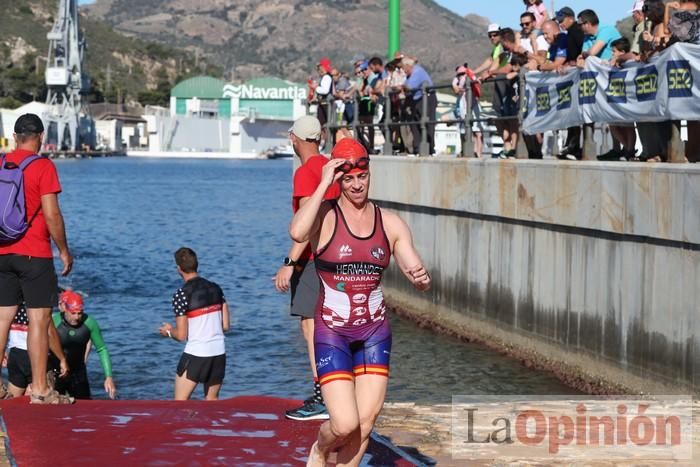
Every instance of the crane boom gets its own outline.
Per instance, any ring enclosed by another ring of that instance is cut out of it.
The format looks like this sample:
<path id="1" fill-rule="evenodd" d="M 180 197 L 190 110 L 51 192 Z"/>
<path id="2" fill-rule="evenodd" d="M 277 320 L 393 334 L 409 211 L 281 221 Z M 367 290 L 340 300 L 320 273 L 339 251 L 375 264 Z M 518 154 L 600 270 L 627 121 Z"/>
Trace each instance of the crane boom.
<path id="1" fill-rule="evenodd" d="M 66 148 L 72 150 L 78 150 L 81 143 L 79 134 L 81 110 L 84 106 L 84 96 L 89 88 L 89 81 L 83 70 L 84 56 L 86 41 L 79 27 L 79 21 L 77 0 L 59 0 L 57 19 L 47 35 L 49 47 L 45 77 L 48 90 L 47 97 L 47 111 L 46 120 L 48 125 L 47 142 L 56 144 L 57 149 Z"/>

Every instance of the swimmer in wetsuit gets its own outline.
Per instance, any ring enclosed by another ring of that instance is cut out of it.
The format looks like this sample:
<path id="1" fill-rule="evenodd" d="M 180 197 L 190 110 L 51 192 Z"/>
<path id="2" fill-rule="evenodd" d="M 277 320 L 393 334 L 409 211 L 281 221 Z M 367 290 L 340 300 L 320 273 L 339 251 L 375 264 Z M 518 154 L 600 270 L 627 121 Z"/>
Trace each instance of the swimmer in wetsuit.
<path id="1" fill-rule="evenodd" d="M 70 372 L 67 377 L 60 377 L 56 379 L 56 390 L 60 393 L 66 392 L 77 399 L 91 399 L 86 363 L 91 344 L 96 349 L 105 375 L 104 388 L 110 398 L 114 399 L 116 395 L 116 388 L 112 376 L 111 360 L 103 340 L 100 329 L 95 319 L 84 313 L 84 303 L 81 295 L 71 290 L 66 290 L 59 295 L 59 313 L 52 313 L 53 323 L 57 330 L 63 350 L 67 359 Z M 55 361 L 51 366 L 56 369 Z"/>
<path id="2" fill-rule="evenodd" d="M 419 290 L 428 290 L 431 279 L 414 247 L 409 227 L 395 214 L 381 209 L 368 201 L 370 179 L 369 158 L 363 146 L 353 139 L 346 138 L 339 141 L 332 151 L 332 160 L 324 167 L 320 186 L 294 217 L 290 227 L 290 235 L 297 243 L 309 240 L 315 253 L 315 263 L 321 283 L 321 294 L 316 308 L 314 340 L 317 372 L 331 420 L 321 426 L 317 440 L 311 448 L 307 465 L 323 466 L 330 452 L 338 451 L 337 465 L 358 465 L 367 447 L 368 439 L 384 401 L 388 379 L 391 344 L 391 334 L 380 284 L 383 272 L 388 267 L 390 256 L 394 255 L 398 266 L 410 282 Z M 341 195 L 338 201 L 323 201 L 323 194 L 335 182 L 340 182 Z"/>

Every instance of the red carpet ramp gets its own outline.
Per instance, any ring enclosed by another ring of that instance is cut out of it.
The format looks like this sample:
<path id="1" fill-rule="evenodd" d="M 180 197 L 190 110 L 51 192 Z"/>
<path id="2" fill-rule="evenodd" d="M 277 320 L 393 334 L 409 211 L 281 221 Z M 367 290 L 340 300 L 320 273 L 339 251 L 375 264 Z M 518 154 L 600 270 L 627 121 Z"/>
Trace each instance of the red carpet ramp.
<path id="1" fill-rule="evenodd" d="M 284 411 L 297 405 L 298 401 L 261 397 L 240 397 L 216 402 L 192 401 L 184 402 L 164 401 L 80 401 L 71 406 L 31 406 L 26 398 L 0 402 L 0 411 L 9 439 L 8 453 L 16 465 L 37 467 L 86 466 L 185 466 L 304 465 L 311 445 L 315 439 L 320 422 L 296 422 L 283 418 Z M 374 435 L 364 461 L 364 465 L 399 466 L 427 465 L 394 446 L 386 439 Z"/>

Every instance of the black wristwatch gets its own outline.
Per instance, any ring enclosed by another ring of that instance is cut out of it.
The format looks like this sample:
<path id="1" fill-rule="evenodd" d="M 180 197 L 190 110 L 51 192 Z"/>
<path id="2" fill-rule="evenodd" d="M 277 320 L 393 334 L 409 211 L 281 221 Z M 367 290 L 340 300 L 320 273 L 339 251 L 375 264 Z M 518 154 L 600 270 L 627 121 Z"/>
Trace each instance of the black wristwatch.
<path id="1" fill-rule="evenodd" d="M 285 257 L 284 260 L 284 265 L 287 266 L 297 266 L 298 264 L 298 262 L 288 257 Z"/>

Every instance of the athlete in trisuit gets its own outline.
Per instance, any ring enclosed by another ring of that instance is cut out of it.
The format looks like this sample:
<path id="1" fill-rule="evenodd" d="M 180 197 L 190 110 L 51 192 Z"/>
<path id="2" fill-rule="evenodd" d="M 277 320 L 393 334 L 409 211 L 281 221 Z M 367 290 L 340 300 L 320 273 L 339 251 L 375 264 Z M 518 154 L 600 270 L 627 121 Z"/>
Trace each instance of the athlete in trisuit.
<path id="1" fill-rule="evenodd" d="M 395 214 L 381 210 L 368 200 L 370 180 L 369 158 L 363 146 L 353 139 L 345 138 L 332 149 L 332 160 L 323 168 L 321 184 L 294 217 L 290 226 L 290 235 L 295 242 L 309 241 L 314 251 L 316 268 L 321 282 L 321 293 L 316 307 L 314 340 L 317 371 L 330 419 L 321 426 L 317 440 L 311 448 L 307 465 L 323 466 L 331 452 L 338 451 L 337 465 L 359 465 L 376 419 L 383 405 L 387 387 L 391 346 L 391 334 L 380 282 L 392 254 L 402 272 L 418 290 L 428 290 L 431 279 L 414 247 L 409 227 Z M 339 181 L 342 194 L 338 201 L 323 201 L 323 196 L 330 185 Z"/>
<path id="2" fill-rule="evenodd" d="M 230 328 L 229 308 L 221 288 L 215 283 L 207 280 L 198 274 L 198 261 L 196 253 L 191 248 L 183 247 L 176 251 L 174 255 L 178 272 L 185 283 L 173 296 L 172 305 L 176 323 L 174 327 L 168 323 L 163 323 L 159 331 L 162 336 L 172 338 L 180 342 L 186 341 L 185 349 L 177 366 L 174 393 L 174 400 L 188 400 L 198 384 L 203 383 L 205 400 L 217 400 L 225 374 L 226 362 L 224 332 Z"/>
<path id="3" fill-rule="evenodd" d="M 56 329 L 71 372 L 67 377 L 60 377 L 56 379 L 56 390 L 60 393 L 67 393 L 78 399 L 90 399 L 91 395 L 86 364 L 91 346 L 95 347 L 105 376 L 104 383 L 104 388 L 109 397 L 114 399 L 116 395 L 116 387 L 113 380 L 110 356 L 104 343 L 100 329 L 95 319 L 85 313 L 83 297 L 74 291 L 66 290 L 59 295 L 59 312 L 52 314 L 53 323 Z M 51 357 L 52 367 L 57 368 L 55 358 Z"/>
<path id="4" fill-rule="evenodd" d="M 21 304 L 11 324 L 8 341 L 7 363 L 8 379 L 8 386 L 7 390 L 10 397 L 17 397 L 27 394 L 31 394 L 31 388 L 32 376 L 30 360 L 27 350 L 27 337 L 29 322 L 26 306 Z M 69 369 L 56 328 L 49 325 L 48 334 L 48 341 L 50 350 L 58 361 L 58 376 L 63 377 L 68 375 Z M 61 403 L 73 402 L 68 398 L 60 396 L 56 400 Z"/>

